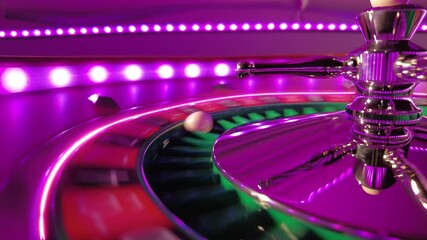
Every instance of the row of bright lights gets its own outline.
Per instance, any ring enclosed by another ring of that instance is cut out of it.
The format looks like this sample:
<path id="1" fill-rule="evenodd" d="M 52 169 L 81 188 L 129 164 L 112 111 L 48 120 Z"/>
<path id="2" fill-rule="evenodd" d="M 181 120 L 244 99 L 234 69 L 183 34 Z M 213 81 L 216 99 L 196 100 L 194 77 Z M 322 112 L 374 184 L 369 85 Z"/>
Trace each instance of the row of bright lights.
<path id="1" fill-rule="evenodd" d="M 186 65 L 181 69 L 168 64 L 159 65 L 156 69 L 145 69 L 145 70 L 154 72 L 155 76 L 149 77 L 153 79 L 170 79 L 175 77 L 177 71 L 183 71 L 184 74 L 178 77 L 196 78 L 201 76 L 203 72 L 208 72 L 204 75 L 212 77 L 212 76 L 223 77 L 231 75 L 231 67 L 226 63 L 219 63 L 213 66 L 213 69 L 204 69 L 207 67 L 200 64 L 192 63 Z M 88 71 L 81 74 L 73 74 L 69 68 L 65 67 L 61 67 L 49 68 L 49 72 L 48 77 L 51 87 L 65 87 L 70 86 L 74 76 L 81 77 L 82 75 L 86 75 L 92 83 L 101 83 L 107 81 L 110 76 L 117 73 L 115 72 L 109 72 L 105 66 L 97 65 L 88 69 Z M 29 75 L 23 68 L 6 68 L 1 75 L 1 82 L 3 87 L 9 92 L 18 92 L 25 91 L 31 83 Z M 144 79 L 144 69 L 139 64 L 131 64 L 123 67 L 119 72 L 119 78 L 131 81 L 136 81 Z"/>
<path id="2" fill-rule="evenodd" d="M 138 25 L 129 25 L 125 26 L 119 25 L 113 26 L 77 27 L 49 29 L 19 30 L 0 31 L 0 38 L 40 37 L 57 36 L 87 35 L 106 34 L 139 33 L 156 32 L 210 32 L 216 31 L 220 32 L 225 31 L 283 31 L 287 30 L 296 31 L 358 31 L 359 29 L 358 24 L 334 23 L 252 23 L 243 23 L 239 24 L 235 23 L 227 24 L 220 23 L 218 24 L 154 24 L 150 25 L 146 24 Z M 418 29 L 421 31 L 427 31 L 427 25 L 423 25 Z"/>

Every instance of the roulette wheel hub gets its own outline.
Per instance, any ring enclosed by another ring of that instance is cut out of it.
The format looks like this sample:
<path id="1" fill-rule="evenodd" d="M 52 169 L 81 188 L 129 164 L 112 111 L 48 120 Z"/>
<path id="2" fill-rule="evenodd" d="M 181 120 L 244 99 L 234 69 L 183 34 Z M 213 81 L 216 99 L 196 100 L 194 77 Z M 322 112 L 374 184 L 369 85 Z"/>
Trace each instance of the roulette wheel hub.
<path id="1" fill-rule="evenodd" d="M 427 51 L 409 41 L 426 13 L 425 9 L 412 5 L 398 5 L 387 7 L 374 8 L 358 16 L 359 25 L 366 41 L 361 47 L 351 52 L 345 60 L 333 58 L 313 58 L 300 61 L 280 63 L 262 63 L 242 62 L 237 65 L 237 76 L 285 73 L 329 77 L 341 75 L 354 82 L 358 93 L 353 102 L 348 104 L 343 112 L 311 115 L 252 123 L 229 130 L 222 134 L 214 144 L 213 159 L 220 171 L 236 186 L 267 206 L 271 206 L 310 222 L 340 231 L 349 232 L 362 237 L 373 236 L 377 237 L 422 238 L 427 236 L 425 225 L 427 221 L 427 183 L 424 177 L 427 173 L 425 136 L 427 120 L 422 117 L 422 110 L 415 105 L 411 95 L 415 86 L 427 76 L 426 61 Z"/>

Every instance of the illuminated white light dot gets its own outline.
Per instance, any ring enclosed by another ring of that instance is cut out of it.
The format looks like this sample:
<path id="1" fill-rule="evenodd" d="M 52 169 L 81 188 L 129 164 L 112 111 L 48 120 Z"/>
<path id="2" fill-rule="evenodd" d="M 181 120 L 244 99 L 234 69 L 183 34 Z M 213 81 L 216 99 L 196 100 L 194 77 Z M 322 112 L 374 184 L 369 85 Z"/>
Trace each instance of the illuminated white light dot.
<path id="1" fill-rule="evenodd" d="M 421 29 L 424 31 L 426 31 L 427 29 L 427 25 L 422 25 Z"/>
<path id="2" fill-rule="evenodd" d="M 269 23 L 267 26 L 267 27 L 269 30 L 273 30 L 275 27 L 274 23 Z"/>
<path id="3" fill-rule="evenodd" d="M 310 23 L 307 23 L 304 25 L 304 29 L 309 30 L 313 27 L 312 26 Z"/>
<path id="4" fill-rule="evenodd" d="M 217 30 L 220 31 L 226 30 L 225 29 L 225 25 L 223 24 L 218 24 L 217 26 Z"/>
<path id="5" fill-rule="evenodd" d="M 195 31 L 199 31 L 200 30 L 200 26 L 196 24 L 192 25 L 192 30 Z"/>
<path id="6" fill-rule="evenodd" d="M 104 27 L 104 32 L 107 33 L 111 33 L 112 30 L 111 27 L 107 26 Z"/>
<path id="7" fill-rule="evenodd" d="M 18 92 L 23 90 L 27 87 L 28 83 L 28 78 L 25 72 L 25 71 L 20 68 L 9 68 L 4 71 L 1 78 L 2 80 L 2 84 L 5 89 L 11 92 Z"/>
<path id="8" fill-rule="evenodd" d="M 229 28 L 230 28 L 230 30 L 234 31 L 238 29 L 236 28 L 238 28 L 236 24 L 231 24 Z"/>
<path id="9" fill-rule="evenodd" d="M 345 24 L 340 24 L 339 27 L 339 29 L 343 31 L 347 29 L 347 25 Z"/>
<path id="10" fill-rule="evenodd" d="M 10 35 L 13 37 L 16 37 L 17 36 L 17 32 L 15 31 L 11 31 Z"/>
<path id="11" fill-rule="evenodd" d="M 135 32 L 136 31 L 136 27 L 132 25 L 130 26 L 128 27 L 130 28 L 128 28 L 130 32 Z"/>
<path id="12" fill-rule="evenodd" d="M 298 30 L 300 28 L 300 24 L 296 23 L 295 23 L 291 25 L 291 28 L 294 30 Z"/>
<path id="13" fill-rule="evenodd" d="M 226 64 L 224 63 L 220 63 L 215 66 L 214 71 L 217 76 L 225 76 L 229 75 L 230 71 L 230 67 Z"/>
<path id="14" fill-rule="evenodd" d="M 44 33 L 46 33 L 44 34 L 48 36 L 52 34 L 51 30 L 47 29 L 46 29 Z"/>
<path id="15" fill-rule="evenodd" d="M 91 68 L 90 69 L 88 73 L 90 79 L 94 82 L 98 83 L 103 82 L 107 79 L 108 75 L 108 73 L 106 69 L 104 67 L 100 66 L 95 66 Z"/>
<path id="16" fill-rule="evenodd" d="M 164 64 L 166 65 L 162 65 L 157 69 L 157 73 L 160 78 L 164 79 L 168 79 L 172 77 L 173 77 L 174 73 L 174 69 L 169 65 Z"/>
<path id="17" fill-rule="evenodd" d="M 89 31 L 85 28 L 81 28 L 80 31 L 81 34 L 87 34 L 88 32 Z"/>
<path id="18" fill-rule="evenodd" d="M 143 70 L 137 65 L 128 65 L 124 70 L 124 74 L 127 80 L 132 80 L 132 81 L 141 79 L 143 74 Z"/>
<path id="19" fill-rule="evenodd" d="M 40 36 L 41 35 L 41 31 L 36 29 L 37 30 L 34 30 L 33 34 L 36 36 Z"/>
<path id="20" fill-rule="evenodd" d="M 185 71 L 185 75 L 190 78 L 195 78 L 200 76 L 201 70 L 199 66 L 200 65 L 194 64 L 190 64 L 186 66 L 184 70 Z"/>
<path id="21" fill-rule="evenodd" d="M 262 28 L 262 24 L 259 23 L 255 25 L 255 29 L 257 30 L 261 30 Z"/>
<path id="22" fill-rule="evenodd" d="M 170 32 L 174 30 L 174 26 L 172 24 L 168 24 L 166 25 L 166 29 L 169 33 Z"/>
<path id="23" fill-rule="evenodd" d="M 250 29 L 250 25 L 247 23 L 246 23 L 242 25 L 242 29 L 245 30 L 249 30 Z"/>
<path id="24" fill-rule="evenodd" d="M 0 37 L 5 37 L 6 33 L 4 31 L 0 31 Z"/>
<path id="25" fill-rule="evenodd" d="M 77 31 L 73 28 L 69 28 L 68 31 L 68 32 L 70 35 L 74 35 L 76 32 Z"/>
<path id="26" fill-rule="evenodd" d="M 324 25 L 322 24 L 317 24 L 316 28 L 319 30 L 320 30 L 324 29 Z"/>
<path id="27" fill-rule="evenodd" d="M 159 25 L 154 25 L 153 29 L 155 29 L 153 30 L 157 32 L 161 31 L 161 26 Z"/>
<path id="28" fill-rule="evenodd" d="M 121 26 L 117 26 L 116 29 L 117 32 L 122 33 L 124 30 L 125 29 Z"/>
<path id="29" fill-rule="evenodd" d="M 288 27 L 289 26 L 285 23 L 281 23 L 279 27 L 281 30 L 286 30 Z"/>
<path id="30" fill-rule="evenodd" d="M 67 86 L 71 81 L 71 75 L 69 71 L 67 69 L 63 68 L 59 67 L 61 68 L 56 68 L 51 71 L 49 77 L 51 82 L 54 86 L 61 87 Z"/>
<path id="31" fill-rule="evenodd" d="M 25 30 L 23 32 L 22 30 L 22 35 L 25 36 L 29 36 L 29 31 Z"/>
<path id="32" fill-rule="evenodd" d="M 92 32 L 96 34 L 99 33 L 99 28 L 95 27 L 93 27 L 92 30 Z"/>
<path id="33" fill-rule="evenodd" d="M 208 24 L 205 25 L 205 30 L 207 31 L 211 31 L 213 29 L 212 25 Z"/>
<path id="34" fill-rule="evenodd" d="M 59 28 L 59 29 L 56 30 L 56 34 L 61 35 L 65 32 L 63 30 Z"/>
<path id="35" fill-rule="evenodd" d="M 351 27 L 351 29 L 355 31 L 359 29 L 357 28 L 359 28 L 357 24 L 353 24 Z"/>
<path id="36" fill-rule="evenodd" d="M 328 27 L 329 30 L 335 30 L 336 29 L 336 25 L 334 24 L 329 24 Z"/>
<path id="37" fill-rule="evenodd" d="M 146 25 L 142 25 L 141 27 L 141 31 L 144 32 L 145 32 L 149 31 L 149 27 Z"/>
<path id="38" fill-rule="evenodd" d="M 187 29 L 187 27 L 185 25 L 181 24 L 182 25 L 178 25 L 180 26 L 178 27 L 180 31 L 186 31 Z"/>
<path id="39" fill-rule="evenodd" d="M 95 104 L 100 97 L 100 95 L 98 94 L 93 94 L 89 96 L 88 99 L 90 101 Z"/>

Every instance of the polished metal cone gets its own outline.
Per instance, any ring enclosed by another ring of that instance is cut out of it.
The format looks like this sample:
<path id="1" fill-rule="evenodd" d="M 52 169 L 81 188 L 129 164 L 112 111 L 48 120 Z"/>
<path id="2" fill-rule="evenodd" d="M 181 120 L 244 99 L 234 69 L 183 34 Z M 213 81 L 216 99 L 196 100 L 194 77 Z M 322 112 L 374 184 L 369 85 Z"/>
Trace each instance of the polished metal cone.
<path id="1" fill-rule="evenodd" d="M 377 8 L 363 13 L 357 18 L 363 35 L 366 41 L 370 41 L 375 40 L 375 41 L 388 40 L 409 40 L 418 28 L 424 17 L 427 11 L 421 7 L 414 5 L 400 5 L 400 6 Z"/>

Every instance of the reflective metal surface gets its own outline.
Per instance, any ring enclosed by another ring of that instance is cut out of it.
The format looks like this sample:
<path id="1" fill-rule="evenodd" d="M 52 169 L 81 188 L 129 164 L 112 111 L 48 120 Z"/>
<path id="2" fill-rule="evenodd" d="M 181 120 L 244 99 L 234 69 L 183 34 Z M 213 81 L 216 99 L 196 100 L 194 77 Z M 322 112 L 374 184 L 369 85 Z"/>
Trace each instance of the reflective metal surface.
<path id="1" fill-rule="evenodd" d="M 344 113 L 329 114 L 262 122 L 237 128 L 225 133 L 215 144 L 213 156 L 217 165 L 233 183 L 252 195 L 259 195 L 259 199 L 286 212 L 290 212 L 307 220 L 337 230 L 344 230 L 363 237 L 359 231 L 367 231 L 380 237 L 427 238 L 425 226 L 427 219 L 427 183 L 425 177 L 427 170 L 427 147 L 425 134 L 427 119 L 422 118 L 422 110 L 415 105 L 412 99 L 412 91 L 419 82 L 424 79 L 426 50 L 409 42 L 414 32 L 426 14 L 426 9 L 412 5 L 398 5 L 371 9 L 358 17 L 359 24 L 366 41 L 364 45 L 350 53 L 348 60 L 336 61 L 331 58 L 324 61 L 315 61 L 311 59 L 298 63 L 298 70 L 291 64 L 238 64 L 237 73 L 239 77 L 253 74 L 280 73 L 309 74 L 327 76 L 342 74 L 355 83 L 358 93 L 354 101 L 347 105 Z"/>
<path id="2" fill-rule="evenodd" d="M 383 165 L 366 164 L 361 161 L 363 155 L 369 162 L 383 156 L 371 151 L 350 151 L 342 157 L 332 158 L 321 155 L 335 146 L 340 146 L 350 143 L 353 138 L 351 132 L 353 122 L 345 118 L 345 113 L 340 113 L 268 121 L 248 125 L 229 130 L 219 138 L 214 146 L 213 157 L 223 174 L 237 186 L 253 196 L 257 196 L 268 206 L 272 206 L 316 224 L 322 225 L 332 229 L 349 232 L 364 237 L 364 232 L 375 234 L 373 238 L 384 237 L 396 237 L 414 239 L 424 239 L 427 235 L 425 224 L 427 220 L 427 212 L 421 203 L 423 198 L 413 194 L 424 191 L 413 191 L 407 184 L 411 185 L 410 177 L 402 181 L 395 172 Z M 405 162 L 417 167 L 420 175 L 427 175 L 427 153 L 424 139 L 413 138 Z M 259 188 L 259 180 L 272 179 L 268 187 Z M 427 119 L 422 118 L 422 125 L 427 124 Z M 421 189 L 422 184 L 411 184 Z M 282 173 L 294 173 L 285 175 Z"/>

